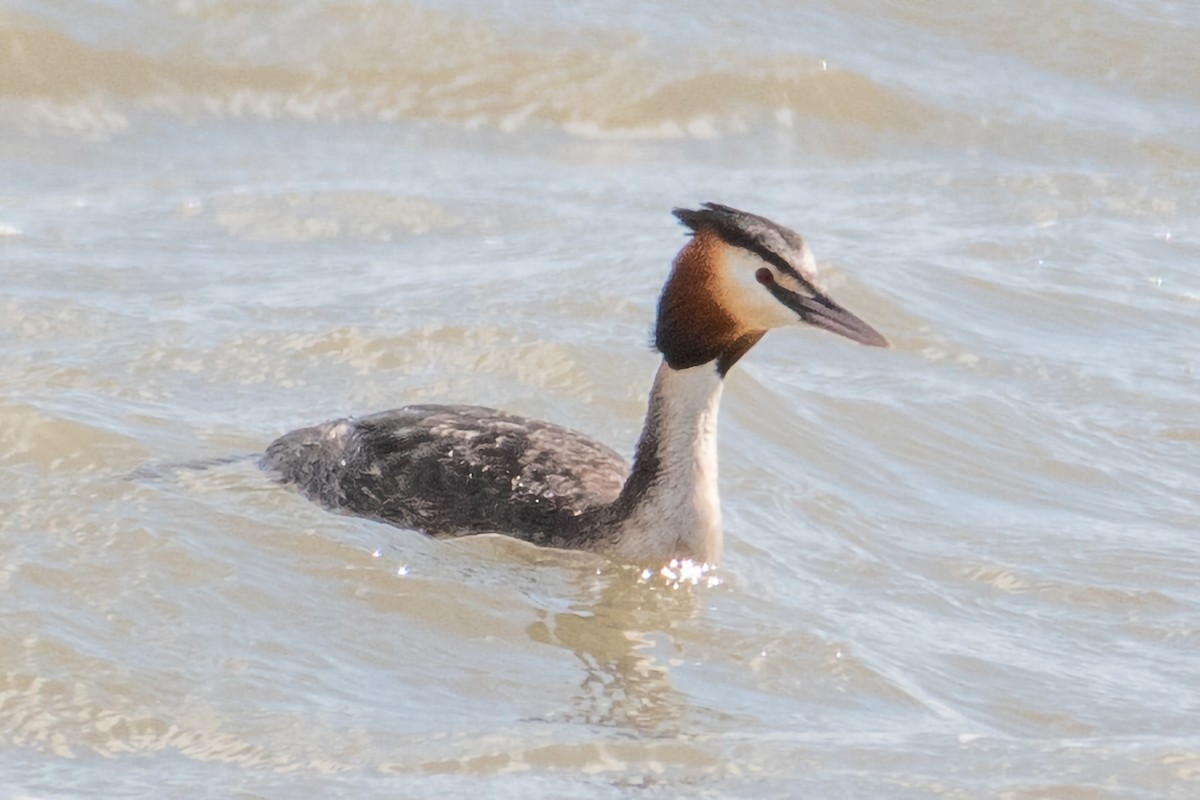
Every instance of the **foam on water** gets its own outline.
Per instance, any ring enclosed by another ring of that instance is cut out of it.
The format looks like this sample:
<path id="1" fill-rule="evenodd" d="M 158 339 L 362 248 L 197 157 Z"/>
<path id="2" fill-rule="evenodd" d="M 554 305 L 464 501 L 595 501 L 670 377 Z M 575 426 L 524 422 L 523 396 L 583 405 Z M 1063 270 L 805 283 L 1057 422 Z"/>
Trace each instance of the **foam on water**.
<path id="1" fill-rule="evenodd" d="M 699 14 L 694 4 L 349 3 L 119 2 L 72 7 L 18 0 L 0 22 L 0 585 L 0 794 L 17 796 L 215 794 L 574 796 L 1099 796 L 1193 798 L 1200 784 L 1200 595 L 1195 338 L 1200 279 L 1200 22 L 1189 3 L 837 3 L 807 9 L 763 0 Z M 628 567 L 490 537 L 446 543 L 326 512 L 265 479 L 248 461 L 174 473 L 138 469 L 253 452 L 289 428 L 414 402 L 475 402 L 561 422 L 631 453 L 657 359 L 646 346 L 658 291 L 683 237 L 668 211 L 710 199 L 761 212 L 804 233 L 837 296 L 894 342 L 881 353 L 808 330 L 772 332 L 730 375 L 721 422 L 721 485 L 728 546 L 720 570 L 685 564 Z"/>

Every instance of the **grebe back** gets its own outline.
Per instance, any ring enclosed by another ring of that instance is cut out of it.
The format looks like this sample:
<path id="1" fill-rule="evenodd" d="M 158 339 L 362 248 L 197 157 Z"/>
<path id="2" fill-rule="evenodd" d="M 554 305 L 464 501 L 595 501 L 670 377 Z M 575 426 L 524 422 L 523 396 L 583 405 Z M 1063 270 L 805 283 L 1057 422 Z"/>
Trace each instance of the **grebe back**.
<path id="1" fill-rule="evenodd" d="M 632 467 L 614 450 L 573 430 L 479 406 L 417 404 L 360 418 L 341 419 L 287 433 L 269 446 L 260 463 L 313 500 L 338 510 L 439 536 L 502 533 L 543 546 L 600 551 L 632 564 L 687 559 L 710 564 L 720 559 L 722 540 L 717 484 L 716 436 L 718 407 L 725 373 L 770 329 L 803 322 L 869 346 L 887 347 L 886 339 L 869 325 L 834 302 L 819 286 L 812 254 L 798 234 L 765 218 L 711 202 L 697 210 L 677 209 L 673 213 L 691 231 L 691 239 L 678 255 L 659 299 L 654 345 L 662 356 Z"/>

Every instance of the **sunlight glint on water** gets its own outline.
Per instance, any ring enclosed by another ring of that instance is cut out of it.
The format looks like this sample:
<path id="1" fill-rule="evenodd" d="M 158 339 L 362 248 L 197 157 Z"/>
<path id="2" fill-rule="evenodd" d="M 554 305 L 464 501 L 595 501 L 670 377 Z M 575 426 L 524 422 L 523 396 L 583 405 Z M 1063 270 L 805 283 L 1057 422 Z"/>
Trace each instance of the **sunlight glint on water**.
<path id="1" fill-rule="evenodd" d="M 1200 18 L 1190 4 L 1092 0 L 1062 4 L 837 3 L 809 8 L 766 0 L 700 12 L 694 4 L 353 3 L 115 2 L 74 6 L 19 0 L 0 19 L 0 760 L 0 796 L 326 796 L 1093 797 L 1200 797 L 1200 505 L 1195 345 L 1200 307 Z M 805 234 L 836 297 L 888 335 L 891 351 L 866 350 L 811 330 L 773 332 L 730 374 L 719 425 L 726 556 L 721 565 L 617 566 L 593 555 L 539 550 L 497 537 L 445 542 L 326 512 L 263 477 L 251 457 L 282 431 L 420 401 L 481 403 L 566 424 L 631 453 L 657 359 L 646 346 L 659 289 L 683 236 L 669 209 L 709 199 L 763 213 Z M 170 465 L 245 455 L 200 471 Z"/>

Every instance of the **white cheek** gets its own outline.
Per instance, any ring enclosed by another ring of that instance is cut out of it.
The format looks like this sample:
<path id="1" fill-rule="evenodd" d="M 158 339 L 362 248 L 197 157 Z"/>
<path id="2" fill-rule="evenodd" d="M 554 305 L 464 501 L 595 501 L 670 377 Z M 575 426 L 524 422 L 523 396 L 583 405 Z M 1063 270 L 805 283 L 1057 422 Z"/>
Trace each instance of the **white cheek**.
<path id="1" fill-rule="evenodd" d="M 817 282 L 819 278 L 817 265 L 811 251 L 806 244 L 803 247 L 799 267 L 799 272 L 807 277 L 810 281 Z"/>
<path id="2" fill-rule="evenodd" d="M 755 255 L 736 249 L 728 255 L 724 261 L 723 280 L 724 284 L 723 305 L 739 319 L 751 326 L 766 329 L 776 328 L 799 322 L 799 316 L 780 303 L 757 279 L 756 272 L 764 267 L 778 277 L 777 272 Z"/>

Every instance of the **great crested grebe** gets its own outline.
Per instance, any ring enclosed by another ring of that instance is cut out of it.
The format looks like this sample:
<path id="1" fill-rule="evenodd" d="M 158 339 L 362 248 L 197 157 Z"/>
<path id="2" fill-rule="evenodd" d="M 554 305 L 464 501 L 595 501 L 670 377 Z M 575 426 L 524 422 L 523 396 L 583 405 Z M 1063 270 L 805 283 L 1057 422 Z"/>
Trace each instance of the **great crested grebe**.
<path id="1" fill-rule="evenodd" d="M 547 547 L 593 550 L 630 563 L 665 562 L 674 559 L 716 564 L 723 548 L 717 481 L 717 414 L 725 373 L 769 330 L 802 321 L 869 346 L 887 347 L 887 340 L 872 327 L 831 300 L 818 285 L 813 257 L 799 234 L 766 218 L 710 202 L 698 210 L 676 209 L 673 213 L 692 233 L 690 241 L 679 253 L 660 296 L 654 343 L 663 360 L 655 376 L 644 425 L 631 468 L 616 451 L 573 430 L 484 407 L 459 405 L 413 405 L 360 418 L 341 419 L 287 433 L 269 446 L 260 463 L 312 499 L 332 508 L 441 537 L 498 532 Z"/>

